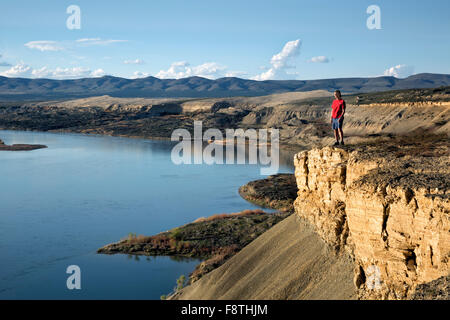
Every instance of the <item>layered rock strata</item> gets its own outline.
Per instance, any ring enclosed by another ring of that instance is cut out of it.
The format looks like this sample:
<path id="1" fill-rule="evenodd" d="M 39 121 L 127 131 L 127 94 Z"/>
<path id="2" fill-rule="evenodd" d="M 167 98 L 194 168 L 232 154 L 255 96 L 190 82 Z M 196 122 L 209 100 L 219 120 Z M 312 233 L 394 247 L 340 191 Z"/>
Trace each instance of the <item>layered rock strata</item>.
<path id="1" fill-rule="evenodd" d="M 449 274 L 450 264 L 450 163 L 447 145 L 438 143 L 425 150 L 425 146 L 412 145 L 403 147 L 380 145 L 350 148 L 337 148 L 329 147 L 301 152 L 295 156 L 295 172 L 298 189 L 298 196 L 294 204 L 296 214 L 308 220 L 325 241 L 335 248 L 337 253 L 347 251 L 355 260 L 355 284 L 360 290 L 360 298 L 403 299 L 411 296 L 418 285 L 429 282 Z"/>

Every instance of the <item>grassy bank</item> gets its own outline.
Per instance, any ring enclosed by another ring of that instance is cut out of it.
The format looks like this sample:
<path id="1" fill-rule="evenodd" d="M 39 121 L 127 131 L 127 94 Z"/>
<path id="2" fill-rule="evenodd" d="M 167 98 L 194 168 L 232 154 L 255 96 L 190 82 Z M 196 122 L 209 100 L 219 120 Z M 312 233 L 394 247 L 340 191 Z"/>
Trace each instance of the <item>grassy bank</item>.
<path id="1" fill-rule="evenodd" d="M 97 253 L 110 254 L 119 253 L 156 256 L 160 255 L 171 256 L 175 255 L 205 259 L 190 276 L 191 281 L 195 281 L 205 274 L 218 266 L 268 229 L 289 215 L 290 213 L 280 213 L 270 214 L 260 210 L 246 210 L 241 212 L 229 214 L 220 214 L 205 218 L 200 218 L 193 222 L 153 236 L 147 236 L 131 234 L 126 238 L 116 243 L 110 244 L 98 249 Z"/>

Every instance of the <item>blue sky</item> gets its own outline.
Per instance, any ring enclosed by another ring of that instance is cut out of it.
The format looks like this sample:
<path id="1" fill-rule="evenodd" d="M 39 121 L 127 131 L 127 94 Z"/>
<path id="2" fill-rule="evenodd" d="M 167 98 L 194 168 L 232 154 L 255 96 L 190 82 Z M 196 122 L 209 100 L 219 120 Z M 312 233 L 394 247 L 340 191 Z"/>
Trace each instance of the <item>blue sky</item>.
<path id="1" fill-rule="evenodd" d="M 269 79 L 313 79 L 389 75 L 402 77 L 421 72 L 450 73 L 450 18 L 450 1 L 365 0 L 343 1 L 319 0 L 238 1 L 168 0 L 163 1 L 143 0 L 115 1 L 55 0 L 3 1 L 0 5 L 0 75 L 15 77 L 41 77 L 62 79 L 109 75 L 131 78 L 153 75 L 163 78 L 175 78 L 196 75 L 212 78 L 232 76 L 262 80 Z M 378 5 L 381 11 L 381 30 L 368 30 L 366 23 L 369 16 L 366 11 L 370 5 Z M 71 5 L 77 5 L 81 10 L 81 29 L 67 29 L 66 22 L 69 16 L 65 10 Z"/>

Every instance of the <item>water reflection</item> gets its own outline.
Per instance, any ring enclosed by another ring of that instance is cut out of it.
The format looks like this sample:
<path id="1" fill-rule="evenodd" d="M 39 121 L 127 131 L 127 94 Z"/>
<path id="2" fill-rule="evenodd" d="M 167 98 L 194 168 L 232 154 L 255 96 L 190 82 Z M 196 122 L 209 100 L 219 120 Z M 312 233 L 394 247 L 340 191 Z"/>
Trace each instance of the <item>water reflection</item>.
<path id="1" fill-rule="evenodd" d="M 73 149 L 69 140 L 66 144 L 61 144 L 61 139 L 68 140 L 74 139 L 83 141 L 84 146 L 78 146 L 79 150 L 88 150 L 95 148 L 96 152 L 117 153 L 131 153 L 135 155 L 140 155 L 147 158 L 153 155 L 159 155 L 168 156 L 178 142 L 167 140 L 152 140 L 136 138 L 115 137 L 98 135 L 67 133 L 48 133 L 36 132 L 12 131 L 0 131 L 2 134 L 2 138 L 6 144 L 19 144 L 23 143 L 36 144 L 43 143 L 40 137 L 45 138 L 46 143 L 50 145 L 57 145 L 59 149 L 67 146 Z M 208 156 L 202 160 L 202 164 L 211 163 L 238 164 L 238 155 L 243 155 L 243 164 L 253 164 L 249 159 L 252 148 L 249 144 L 235 144 L 232 151 L 234 160 L 227 163 L 227 150 L 225 145 L 217 145 L 217 148 L 222 148 L 221 161 L 216 158 L 221 155 L 216 155 L 214 151 L 205 153 L 205 149 L 212 144 L 206 142 L 196 143 L 190 142 L 192 153 L 192 163 L 194 163 L 194 154 L 200 154 Z M 279 162 L 281 166 L 293 168 L 293 157 L 296 152 L 277 148 L 275 151 L 279 154 Z M 257 165 L 262 163 L 259 161 L 261 152 L 265 152 L 269 157 L 272 156 L 270 145 L 262 145 L 255 148 L 257 151 Z"/>

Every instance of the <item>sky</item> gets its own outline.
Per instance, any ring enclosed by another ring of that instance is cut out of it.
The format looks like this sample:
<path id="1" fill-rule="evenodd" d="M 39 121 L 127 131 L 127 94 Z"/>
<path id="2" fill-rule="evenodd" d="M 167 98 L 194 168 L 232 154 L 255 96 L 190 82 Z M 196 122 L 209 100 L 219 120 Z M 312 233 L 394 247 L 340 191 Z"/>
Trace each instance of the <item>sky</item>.
<path id="1" fill-rule="evenodd" d="M 0 0 L 0 75 L 10 77 L 68 79 L 109 75 L 127 78 L 154 76 L 161 78 L 181 78 L 191 76 L 200 76 L 212 79 L 230 76 L 258 80 L 298 79 L 303 80 L 352 77 L 371 77 L 389 75 L 401 78 L 424 72 L 450 74 L 450 18 L 450 0 L 421 1 L 413 0 L 348 0 L 344 1 L 318 0 L 279 0 L 275 1 L 233 0 L 222 1 L 214 0 L 131 0 L 127 1 L 81 0 L 16 0 L 12 1 Z"/>

